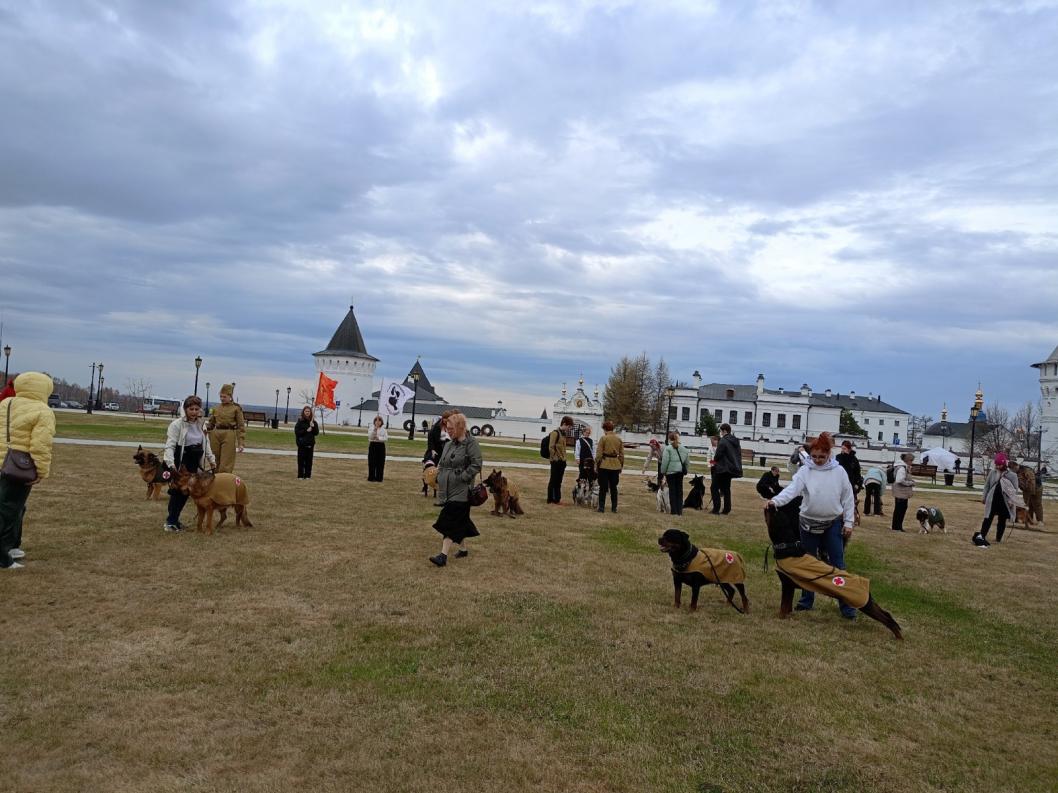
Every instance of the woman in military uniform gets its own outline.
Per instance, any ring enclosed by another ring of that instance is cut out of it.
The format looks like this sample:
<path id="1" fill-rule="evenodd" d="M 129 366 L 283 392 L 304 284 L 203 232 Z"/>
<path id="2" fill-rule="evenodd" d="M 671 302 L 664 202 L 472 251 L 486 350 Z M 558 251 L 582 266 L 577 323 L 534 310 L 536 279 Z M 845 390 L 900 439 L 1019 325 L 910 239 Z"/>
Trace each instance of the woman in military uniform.
<path id="1" fill-rule="evenodd" d="M 245 422 L 241 406 L 233 401 L 233 384 L 224 384 L 220 391 L 221 404 L 214 407 L 209 417 L 207 428 L 211 450 L 217 461 L 217 473 L 234 473 L 236 453 L 244 451 L 245 437 Z"/>

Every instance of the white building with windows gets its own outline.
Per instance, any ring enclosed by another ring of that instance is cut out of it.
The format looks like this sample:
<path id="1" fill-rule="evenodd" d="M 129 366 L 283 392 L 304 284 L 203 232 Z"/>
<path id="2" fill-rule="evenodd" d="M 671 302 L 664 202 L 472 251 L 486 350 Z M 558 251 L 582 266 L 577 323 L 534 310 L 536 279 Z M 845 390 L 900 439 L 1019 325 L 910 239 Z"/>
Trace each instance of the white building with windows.
<path id="1" fill-rule="evenodd" d="M 905 442 L 910 413 L 880 400 L 880 395 L 859 396 L 853 391 L 847 394 L 833 393 L 829 388 L 821 393 L 814 392 L 806 383 L 794 390 L 765 388 L 765 375 L 759 374 L 755 384 L 701 383 L 701 375 L 695 371 L 692 385 L 676 387 L 669 409 L 669 427 L 685 434 L 693 434 L 697 423 L 703 420 L 706 413 L 711 414 L 718 424 L 729 423 L 735 435 L 741 439 L 786 442 L 799 442 L 825 431 L 837 434 L 842 409 L 849 409 L 859 425 L 867 432 L 871 445 L 899 445 Z"/>
<path id="2" fill-rule="evenodd" d="M 1040 456 L 1052 471 L 1058 468 L 1058 348 L 1057 346 L 1046 360 L 1031 365 L 1038 369 L 1041 395 L 1041 422 L 1036 431 L 1043 433 L 1039 436 Z"/>

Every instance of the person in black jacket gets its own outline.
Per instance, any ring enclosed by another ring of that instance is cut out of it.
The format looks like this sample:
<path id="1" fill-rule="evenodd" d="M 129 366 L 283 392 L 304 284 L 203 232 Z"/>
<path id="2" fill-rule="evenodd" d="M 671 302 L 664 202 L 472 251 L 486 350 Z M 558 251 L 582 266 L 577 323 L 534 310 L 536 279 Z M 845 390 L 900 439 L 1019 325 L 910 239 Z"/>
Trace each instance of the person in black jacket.
<path id="1" fill-rule="evenodd" d="M 851 441 L 846 440 L 842 442 L 842 452 L 838 453 L 835 458 L 838 463 L 844 469 L 853 488 L 855 504 L 855 510 L 857 525 L 859 520 L 858 499 L 860 491 L 863 489 L 864 481 L 862 476 L 860 464 Z"/>
<path id="2" fill-rule="evenodd" d="M 783 487 L 779 482 L 780 469 L 776 466 L 772 466 L 770 470 L 762 475 L 756 486 L 756 490 L 765 500 L 769 500 L 782 491 Z"/>
<path id="3" fill-rule="evenodd" d="M 731 433 L 731 426 L 726 422 L 720 425 L 720 437 L 712 462 L 711 486 L 712 514 L 729 514 L 731 509 L 731 479 L 743 477 L 740 442 Z M 721 498 L 724 503 L 721 510 Z"/>
<path id="4" fill-rule="evenodd" d="M 443 439 L 442 433 L 447 431 L 447 421 L 455 411 L 453 410 L 446 410 L 441 415 L 439 419 L 433 424 L 428 433 L 427 438 L 427 450 L 422 461 L 432 460 L 436 465 L 439 462 L 444 446 L 446 439 Z"/>
<path id="5" fill-rule="evenodd" d="M 306 404 L 302 410 L 294 429 L 297 448 L 298 480 L 311 478 L 314 448 L 319 429 L 317 422 L 313 418 L 312 408 Z"/>

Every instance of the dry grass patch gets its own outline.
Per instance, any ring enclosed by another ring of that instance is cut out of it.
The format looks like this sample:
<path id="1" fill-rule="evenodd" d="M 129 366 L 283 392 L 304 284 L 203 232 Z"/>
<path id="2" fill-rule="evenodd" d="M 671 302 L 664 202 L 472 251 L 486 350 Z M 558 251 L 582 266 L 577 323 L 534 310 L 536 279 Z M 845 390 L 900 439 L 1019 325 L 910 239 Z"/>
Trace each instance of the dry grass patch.
<path id="1" fill-rule="evenodd" d="M 1054 648 L 1058 634 L 1052 558 L 1057 535 L 1016 531 L 1003 545 L 979 552 L 967 540 L 980 508 L 968 499 L 946 499 L 950 535 L 892 534 L 885 520 L 867 519 L 850 546 L 850 566 L 871 576 L 875 595 L 907 629 L 903 644 L 872 620 L 844 623 L 830 600 L 788 621 L 777 620 L 778 582 L 761 568 L 766 540 L 751 484 L 736 483 L 734 513 L 722 519 L 691 512 L 678 521 L 698 543 L 735 549 L 746 555 L 753 612 L 738 616 L 715 590 L 705 590 L 699 613 L 673 610 L 667 559 L 656 551 L 656 535 L 677 520 L 654 512 L 654 501 L 635 475 L 624 476 L 619 514 L 543 505 L 546 472 L 514 470 L 529 515 L 515 520 L 473 513 L 483 536 L 471 541 L 471 556 L 437 571 L 425 559 L 439 547 L 430 500 L 420 497 L 419 466 L 390 464 L 383 484 L 368 484 L 364 462 L 318 459 L 313 480 L 296 481 L 292 457 L 240 456 L 239 471 L 251 484 L 253 530 L 222 529 L 216 536 L 163 534 L 164 504 L 147 502 L 127 449 L 59 448 L 54 476 L 32 496 L 26 530 L 27 569 L 0 574 L 5 642 L 0 650 L 0 722 L 9 759 L 0 789 L 46 791 L 368 790 L 373 791 L 945 791 L 1052 790 L 1056 769 Z"/>

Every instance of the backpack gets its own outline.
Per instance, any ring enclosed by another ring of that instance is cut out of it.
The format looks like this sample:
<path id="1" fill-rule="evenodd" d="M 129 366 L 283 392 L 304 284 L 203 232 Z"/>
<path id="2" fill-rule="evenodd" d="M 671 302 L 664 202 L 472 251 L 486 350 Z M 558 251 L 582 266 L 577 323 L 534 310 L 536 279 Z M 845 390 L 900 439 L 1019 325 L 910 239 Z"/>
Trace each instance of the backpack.
<path id="1" fill-rule="evenodd" d="M 895 469 L 894 464 L 890 463 L 886 469 L 886 480 L 888 484 L 894 484 L 896 480 Z"/>
<path id="2" fill-rule="evenodd" d="M 557 433 L 557 430 L 549 433 L 541 439 L 540 448 L 540 456 L 545 459 L 550 459 L 550 441 L 552 433 Z"/>

